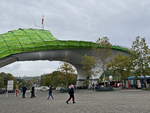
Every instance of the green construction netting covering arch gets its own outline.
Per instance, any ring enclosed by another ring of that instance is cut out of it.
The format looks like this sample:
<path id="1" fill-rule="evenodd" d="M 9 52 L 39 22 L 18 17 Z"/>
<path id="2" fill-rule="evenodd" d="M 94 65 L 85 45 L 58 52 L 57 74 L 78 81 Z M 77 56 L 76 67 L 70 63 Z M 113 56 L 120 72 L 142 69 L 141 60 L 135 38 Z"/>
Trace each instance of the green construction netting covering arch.
<path id="1" fill-rule="evenodd" d="M 106 48 L 101 46 L 100 45 L 93 42 L 84 41 L 66 40 L 57 40 L 48 30 L 40 29 L 19 29 L 17 30 L 9 31 L 9 32 L 2 34 L 0 34 L 0 59 L 14 54 L 27 52 L 42 51 L 52 50 L 63 49 L 69 49 L 86 48 Z M 125 52 L 129 52 L 129 49 L 127 48 L 122 47 L 118 46 L 112 46 L 112 50 L 113 49 Z"/>
<path id="2" fill-rule="evenodd" d="M 44 47 L 45 49 L 46 43 L 44 42 L 53 41 L 57 39 L 47 30 L 39 29 L 21 29 L 20 27 L 20 29 L 7 32 L 8 33 L 0 34 L 0 58 L 7 56 L 11 54 L 18 53 L 25 51 L 33 51 L 37 49 L 39 50 L 40 49 L 35 47 L 38 47 L 42 48 Z"/>

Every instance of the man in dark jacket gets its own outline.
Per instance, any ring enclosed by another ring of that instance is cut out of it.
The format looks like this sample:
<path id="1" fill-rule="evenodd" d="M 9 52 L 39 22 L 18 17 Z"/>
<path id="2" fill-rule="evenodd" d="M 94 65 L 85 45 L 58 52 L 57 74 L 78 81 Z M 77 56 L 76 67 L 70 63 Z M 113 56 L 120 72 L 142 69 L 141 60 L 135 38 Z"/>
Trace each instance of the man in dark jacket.
<path id="1" fill-rule="evenodd" d="M 52 92 L 52 86 L 50 84 L 49 89 L 48 93 L 49 93 L 47 100 L 48 99 L 49 101 L 50 96 L 54 101 L 54 98 Z"/>
<path id="2" fill-rule="evenodd" d="M 31 93 L 31 98 L 35 97 L 35 88 L 36 87 L 32 86 Z"/>
<path id="3" fill-rule="evenodd" d="M 68 105 L 68 102 L 72 99 L 74 105 L 75 101 L 74 94 L 74 86 L 72 84 L 69 88 L 69 91 L 68 92 L 70 97 L 69 98 L 66 102 Z"/>
<path id="4" fill-rule="evenodd" d="M 25 98 L 25 94 L 27 89 L 24 85 L 22 88 L 22 93 L 23 91 L 22 96 L 22 98 Z"/>

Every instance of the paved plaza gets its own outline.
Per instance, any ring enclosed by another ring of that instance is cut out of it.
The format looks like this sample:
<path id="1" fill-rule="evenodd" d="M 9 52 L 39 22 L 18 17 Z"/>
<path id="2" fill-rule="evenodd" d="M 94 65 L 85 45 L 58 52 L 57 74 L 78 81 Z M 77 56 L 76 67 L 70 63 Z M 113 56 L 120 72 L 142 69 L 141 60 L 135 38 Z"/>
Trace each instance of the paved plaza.
<path id="1" fill-rule="evenodd" d="M 47 92 L 37 92 L 37 97 L 31 99 L 29 94 L 27 94 L 28 97 L 24 99 L 20 96 L 16 98 L 13 94 L 5 95 L 0 95 L 0 113 L 150 113 L 150 93 L 149 91 L 135 90 L 120 90 L 109 92 L 95 92 L 87 90 L 77 90 L 75 95 L 76 97 L 76 102 L 75 104 L 69 103 L 71 104 L 66 104 L 65 102 L 68 97 L 68 93 L 62 93 L 54 92 L 55 100 L 47 100 Z"/>

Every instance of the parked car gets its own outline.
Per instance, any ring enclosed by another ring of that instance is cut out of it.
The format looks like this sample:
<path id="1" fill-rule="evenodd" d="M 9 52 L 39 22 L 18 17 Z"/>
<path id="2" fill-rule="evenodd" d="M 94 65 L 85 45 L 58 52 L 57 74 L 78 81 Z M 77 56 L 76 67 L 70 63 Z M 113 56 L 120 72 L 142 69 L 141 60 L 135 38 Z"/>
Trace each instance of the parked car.
<path id="1" fill-rule="evenodd" d="M 58 91 L 63 87 L 56 87 L 56 91 Z"/>
<path id="2" fill-rule="evenodd" d="M 60 91 L 58 92 L 63 93 L 68 92 L 68 88 L 61 87 L 58 87 L 57 86 L 56 91 Z"/>
<path id="3" fill-rule="evenodd" d="M 68 92 L 68 88 L 62 88 L 58 91 L 61 93 L 65 93 Z"/>
<path id="4" fill-rule="evenodd" d="M 48 91 L 49 89 L 49 87 L 47 86 L 39 86 L 41 87 L 37 87 L 34 89 L 41 91 Z"/>
<path id="5" fill-rule="evenodd" d="M 3 94 L 7 92 L 5 88 L 0 88 L 0 94 Z"/>

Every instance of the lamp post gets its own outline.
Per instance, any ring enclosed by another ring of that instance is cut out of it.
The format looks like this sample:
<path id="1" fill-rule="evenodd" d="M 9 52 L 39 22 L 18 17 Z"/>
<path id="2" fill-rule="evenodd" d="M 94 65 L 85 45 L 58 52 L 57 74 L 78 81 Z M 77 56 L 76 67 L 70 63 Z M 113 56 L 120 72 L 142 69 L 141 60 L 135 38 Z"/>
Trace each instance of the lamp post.
<path id="1" fill-rule="evenodd" d="M 113 79 L 112 75 L 109 75 L 109 86 L 110 84 L 110 83 Z"/>

